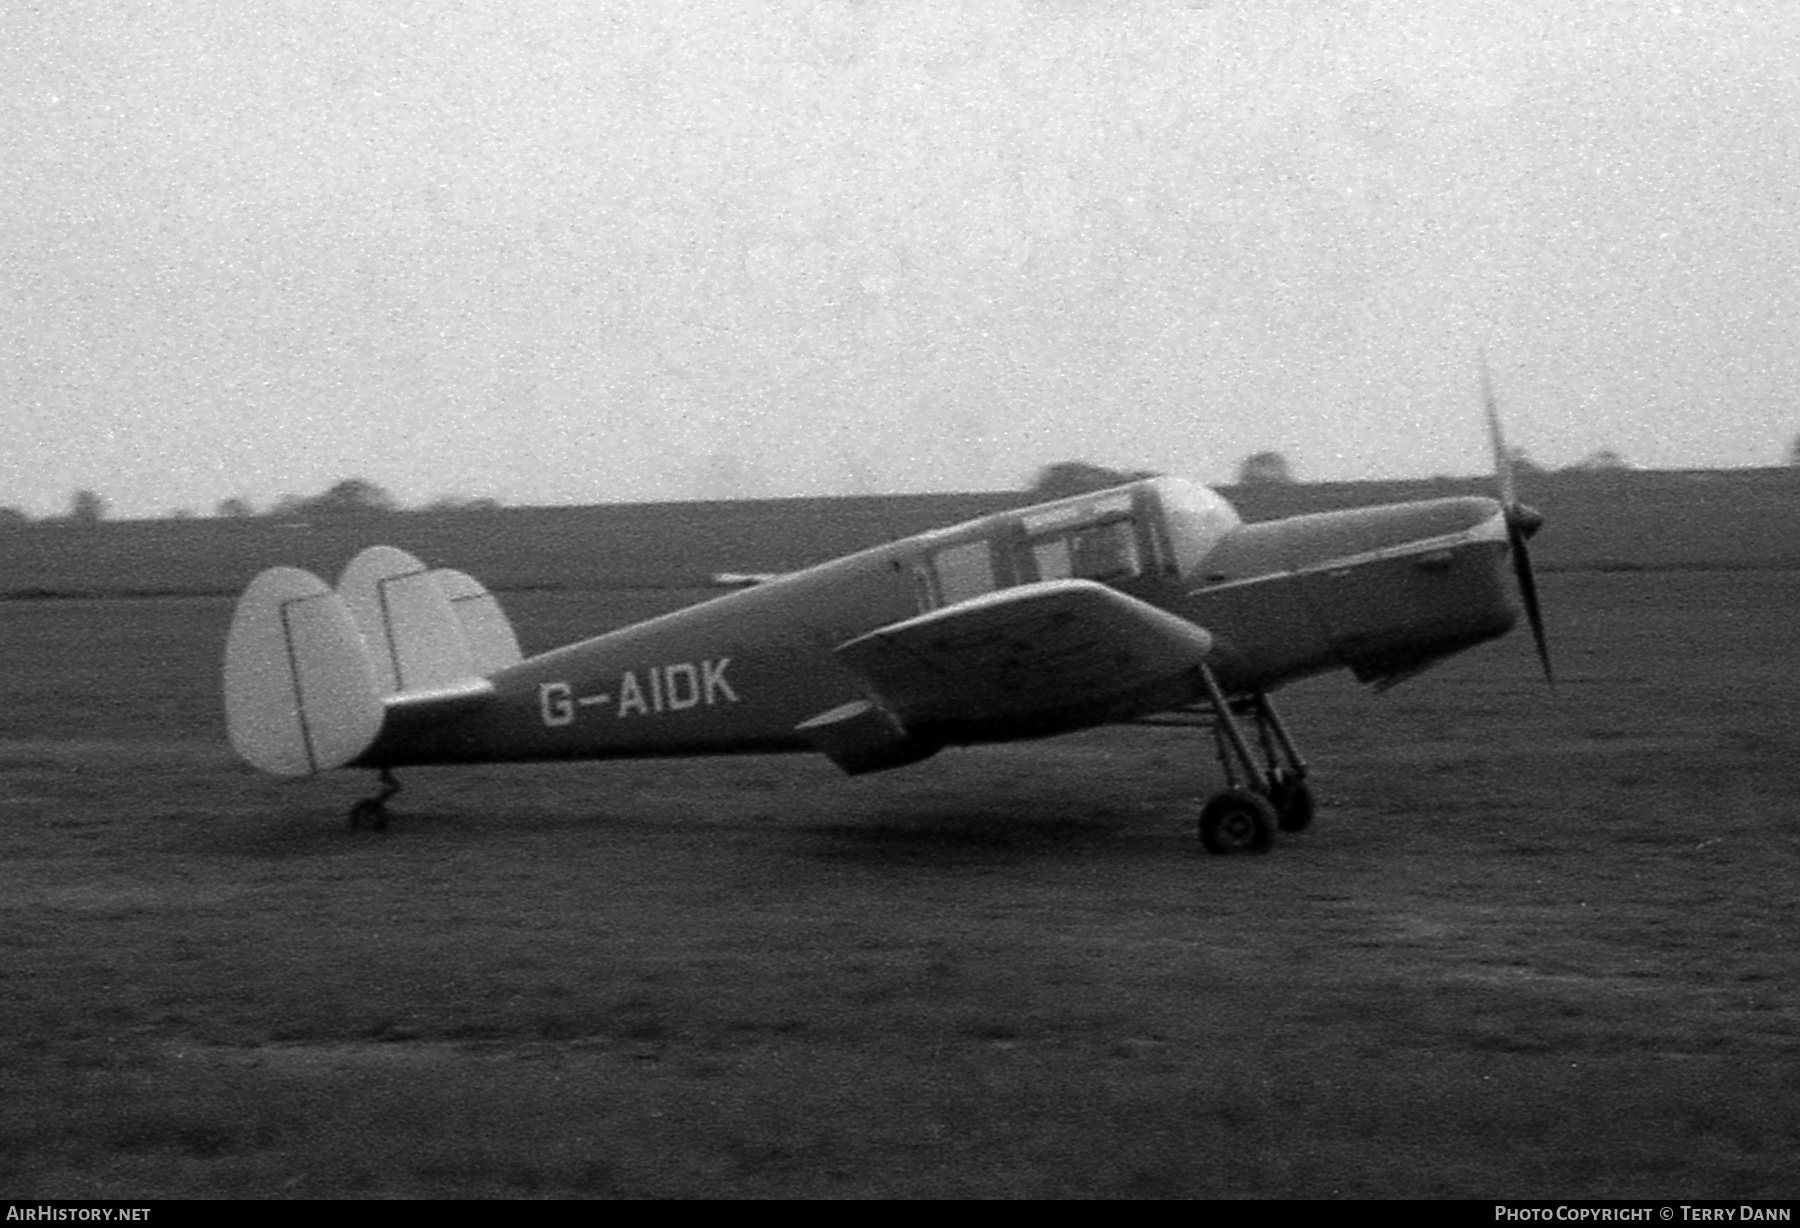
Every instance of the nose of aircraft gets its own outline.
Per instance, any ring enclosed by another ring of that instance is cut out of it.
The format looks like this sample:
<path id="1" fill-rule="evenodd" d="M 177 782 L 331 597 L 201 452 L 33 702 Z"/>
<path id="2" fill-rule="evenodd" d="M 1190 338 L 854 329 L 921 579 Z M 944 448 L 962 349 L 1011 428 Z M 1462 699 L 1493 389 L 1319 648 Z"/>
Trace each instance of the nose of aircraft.
<path id="1" fill-rule="evenodd" d="M 1535 509 L 1522 503 L 1517 503 L 1508 509 L 1508 524 L 1526 539 L 1534 536 L 1544 524 L 1544 516 Z"/>

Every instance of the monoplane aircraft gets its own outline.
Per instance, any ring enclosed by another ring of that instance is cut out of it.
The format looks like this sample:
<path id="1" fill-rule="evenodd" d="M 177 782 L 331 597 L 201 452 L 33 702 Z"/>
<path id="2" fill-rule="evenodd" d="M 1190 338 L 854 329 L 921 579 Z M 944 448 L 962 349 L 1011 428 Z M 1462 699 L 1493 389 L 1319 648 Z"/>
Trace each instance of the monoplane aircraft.
<path id="1" fill-rule="evenodd" d="M 352 826 L 385 827 L 397 768 L 426 764 L 815 751 L 851 775 L 911 765 L 945 748 L 1032 738 L 1174 713 L 1211 725 L 1227 785 L 1201 808 L 1198 836 L 1210 852 L 1266 851 L 1277 831 L 1299 832 L 1314 818 L 1307 766 L 1269 698 L 1284 683 L 1341 667 L 1381 688 L 1510 629 L 1517 617 L 1508 560 L 1548 678 L 1551 667 L 1526 543 L 1542 519 L 1518 501 L 1490 394 L 1487 409 L 1501 496 L 1446 498 L 1245 523 L 1219 494 L 1189 481 L 1165 476 L 993 515 L 756 582 L 706 602 L 527 659 L 495 598 L 473 578 L 383 546 L 362 551 L 333 588 L 307 571 L 275 567 L 254 579 L 237 606 L 226 649 L 224 687 L 230 740 L 244 760 L 272 774 L 298 776 L 346 766 L 378 771 L 382 790 L 351 808 Z"/>

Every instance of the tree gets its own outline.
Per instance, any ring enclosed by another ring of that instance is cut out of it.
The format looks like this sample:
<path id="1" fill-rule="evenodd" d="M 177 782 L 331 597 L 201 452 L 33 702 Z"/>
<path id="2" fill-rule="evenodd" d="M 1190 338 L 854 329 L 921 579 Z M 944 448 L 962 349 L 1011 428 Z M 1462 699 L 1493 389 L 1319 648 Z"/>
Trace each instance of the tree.
<path id="1" fill-rule="evenodd" d="M 1051 464 L 1039 470 L 1028 489 L 1033 495 L 1046 499 L 1066 497 L 1109 488 L 1157 475 L 1149 471 L 1122 471 L 1079 461 L 1064 461 Z"/>
<path id="2" fill-rule="evenodd" d="M 12 506 L 0 506 L 0 529 L 13 528 L 25 526 L 31 522 L 30 516 L 22 509 Z"/>
<path id="3" fill-rule="evenodd" d="M 1531 458 L 1524 447 L 1515 445 L 1508 448 L 1507 453 L 1513 471 L 1517 474 L 1534 475 L 1546 473 L 1546 469 Z"/>
<path id="4" fill-rule="evenodd" d="M 76 490 L 71 496 L 67 519 L 74 524 L 89 526 L 97 524 L 105 518 L 108 508 L 106 499 L 98 493 L 88 489 Z"/>
<path id="5" fill-rule="evenodd" d="M 1242 485 L 1252 485 L 1293 484 L 1295 480 L 1292 467 L 1283 453 L 1272 450 L 1265 450 L 1247 456 L 1241 463 L 1238 472 L 1238 483 Z"/>
<path id="6" fill-rule="evenodd" d="M 1800 466 L 1800 435 L 1797 435 L 1791 444 L 1788 457 L 1788 464 L 1794 466 Z"/>
<path id="7" fill-rule="evenodd" d="M 1570 466 L 1570 470 L 1591 472 L 1602 471 L 1627 471 L 1636 467 L 1622 455 L 1613 449 L 1603 448 L 1588 454 Z"/>
<path id="8" fill-rule="evenodd" d="M 214 512 L 215 517 L 236 519 L 253 517 L 255 513 L 252 505 L 246 500 L 240 497 L 232 496 L 218 502 L 215 507 Z"/>
<path id="9" fill-rule="evenodd" d="M 324 492 L 309 498 L 292 495 L 284 496 L 271 510 L 270 515 L 280 518 L 302 516 L 311 516 L 324 518 L 383 515 L 399 510 L 399 504 L 391 493 L 366 479 L 350 478 L 339 481 Z"/>
<path id="10" fill-rule="evenodd" d="M 385 489 L 363 478 L 349 478 L 338 482 L 323 493 L 308 501 L 307 510 L 313 514 L 326 515 L 355 515 L 384 514 L 398 510 L 398 501 Z"/>

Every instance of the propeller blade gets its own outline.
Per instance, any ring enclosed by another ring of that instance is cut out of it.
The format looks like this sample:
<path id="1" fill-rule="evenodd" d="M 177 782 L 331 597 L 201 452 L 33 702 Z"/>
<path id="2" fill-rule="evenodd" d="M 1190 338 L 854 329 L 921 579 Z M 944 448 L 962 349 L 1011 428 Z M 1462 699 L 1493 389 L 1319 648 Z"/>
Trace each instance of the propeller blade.
<path id="1" fill-rule="evenodd" d="M 1527 617 L 1547 684 L 1554 690 L 1555 680 L 1535 577 L 1526 543 L 1529 530 L 1521 523 L 1515 520 L 1509 511 L 1507 522 L 1508 537 L 1516 577 Z"/>
<path id="2" fill-rule="evenodd" d="M 1516 488 L 1514 457 L 1506 443 L 1486 358 L 1483 352 L 1480 363 L 1481 388 L 1498 488 L 1515 575 L 1539 660 L 1548 684 L 1554 689 L 1555 681 L 1538 590 L 1526 542 L 1541 527 L 1543 516 L 1519 501 Z"/>
<path id="3" fill-rule="evenodd" d="M 1501 502 L 1509 509 L 1517 505 L 1513 457 L 1506 444 L 1485 355 L 1483 353 L 1480 364 L 1481 387 L 1491 447 Z"/>

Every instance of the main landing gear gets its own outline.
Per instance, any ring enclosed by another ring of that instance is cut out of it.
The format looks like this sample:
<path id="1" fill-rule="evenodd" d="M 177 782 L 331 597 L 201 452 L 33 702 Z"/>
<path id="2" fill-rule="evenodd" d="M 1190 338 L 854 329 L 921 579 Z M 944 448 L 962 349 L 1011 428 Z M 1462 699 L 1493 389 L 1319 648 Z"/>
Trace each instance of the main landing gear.
<path id="1" fill-rule="evenodd" d="M 376 831 L 383 831 L 388 827 L 389 818 L 385 802 L 400 791 L 402 787 L 389 769 L 382 768 L 378 778 L 382 788 L 375 796 L 357 801 L 349 810 L 349 824 L 352 829 L 367 827 Z"/>
<path id="2" fill-rule="evenodd" d="M 1201 811 L 1198 828 L 1202 845 L 1211 853 L 1261 853 L 1272 847 L 1275 829 L 1291 833 L 1305 830 L 1314 818 L 1315 802 L 1306 780 L 1308 768 L 1267 695 L 1259 691 L 1234 702 L 1228 700 L 1208 666 L 1202 665 L 1198 668 L 1211 710 L 1211 721 L 1228 788 L 1209 799 Z M 1241 715 L 1253 721 L 1260 750 L 1260 765 L 1240 721 Z"/>

